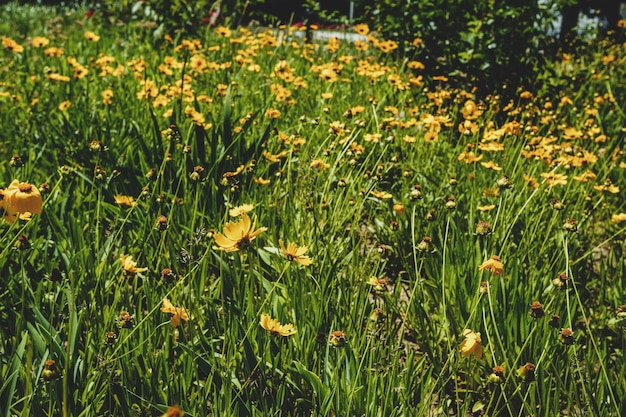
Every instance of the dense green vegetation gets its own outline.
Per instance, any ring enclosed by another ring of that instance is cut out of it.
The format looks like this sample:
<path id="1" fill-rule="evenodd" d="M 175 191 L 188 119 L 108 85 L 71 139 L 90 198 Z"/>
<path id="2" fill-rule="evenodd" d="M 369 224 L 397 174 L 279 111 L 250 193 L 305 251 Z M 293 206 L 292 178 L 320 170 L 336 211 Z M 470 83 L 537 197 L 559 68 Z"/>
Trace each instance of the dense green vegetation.
<path id="1" fill-rule="evenodd" d="M 552 416 L 567 412 L 571 415 L 615 416 L 626 414 L 624 237 L 626 228 L 625 169 L 626 45 L 605 40 L 582 43 L 577 51 L 557 54 L 533 67 L 535 85 L 509 84 L 505 95 L 453 82 L 453 74 L 426 68 L 419 55 L 427 46 L 420 37 L 407 41 L 414 50 L 400 53 L 400 44 L 361 24 L 349 29 L 363 37 L 353 43 L 336 38 L 315 41 L 304 26 L 277 30 L 207 26 L 195 34 L 155 33 L 155 25 L 139 21 L 116 25 L 80 9 L 70 12 L 10 5 L 2 9 L 0 62 L 1 190 L 0 415 L 111 416 L 209 415 L 380 416 L 426 415 Z"/>

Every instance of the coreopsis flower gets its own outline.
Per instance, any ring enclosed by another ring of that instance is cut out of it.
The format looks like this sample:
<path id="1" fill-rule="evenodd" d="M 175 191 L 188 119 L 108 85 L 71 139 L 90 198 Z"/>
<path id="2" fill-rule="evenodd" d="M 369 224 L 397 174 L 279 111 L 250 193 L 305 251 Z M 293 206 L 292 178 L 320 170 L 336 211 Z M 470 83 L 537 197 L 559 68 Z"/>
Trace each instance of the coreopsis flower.
<path id="1" fill-rule="evenodd" d="M 26 234 L 20 234 L 14 245 L 18 250 L 27 250 L 31 248 L 31 244 Z"/>
<path id="2" fill-rule="evenodd" d="M 390 199 L 394 196 L 393 195 L 389 193 L 384 191 L 379 191 L 374 190 L 370 191 L 370 194 L 379 199 L 385 200 L 386 199 Z"/>
<path id="3" fill-rule="evenodd" d="M 116 333 L 112 331 L 110 331 L 105 333 L 106 344 L 111 345 L 115 344 L 117 337 Z"/>
<path id="4" fill-rule="evenodd" d="M 163 417 L 183 417 L 186 413 L 176 405 L 173 406 L 170 406 L 167 410 L 162 416 Z"/>
<path id="5" fill-rule="evenodd" d="M 418 244 L 416 248 L 417 248 L 418 251 L 423 252 L 432 252 L 433 250 L 433 246 L 431 237 L 425 236 Z"/>
<path id="6" fill-rule="evenodd" d="M 305 266 L 311 265 L 314 262 L 307 256 L 305 254 L 308 250 L 307 246 L 298 247 L 295 243 L 291 242 L 286 247 L 282 239 L 279 239 L 279 244 L 282 252 L 285 257 L 289 260 Z"/>
<path id="7" fill-rule="evenodd" d="M 574 233 L 578 232 L 578 224 L 577 220 L 572 218 L 568 218 L 563 225 L 563 229 L 569 232 L 573 232 Z"/>
<path id="8" fill-rule="evenodd" d="M 108 105 L 112 103 L 112 99 L 114 95 L 113 91 L 110 89 L 106 89 L 101 92 L 102 97 L 102 103 Z"/>
<path id="9" fill-rule="evenodd" d="M 100 36 L 91 31 L 86 31 L 84 35 L 85 39 L 86 39 L 93 42 L 97 42 L 100 40 Z"/>
<path id="10" fill-rule="evenodd" d="M 148 271 L 148 268 L 144 267 L 137 267 L 137 262 L 132 260 L 132 256 L 125 256 L 124 254 L 120 254 L 120 261 L 122 265 L 124 272 L 128 274 L 132 275 L 143 272 Z"/>
<path id="11" fill-rule="evenodd" d="M 546 173 L 540 173 L 541 177 L 545 179 L 545 183 L 552 186 L 557 185 L 566 185 L 567 183 L 568 176 L 567 175 L 559 174 L 552 172 L 548 172 Z"/>
<path id="12" fill-rule="evenodd" d="M 482 220 L 476 224 L 475 231 L 476 235 L 483 236 L 488 234 L 492 232 L 492 226 L 489 222 Z"/>
<path id="13" fill-rule="evenodd" d="M 481 345 L 481 340 L 480 333 L 466 329 L 462 332 L 465 338 L 461 343 L 460 347 L 461 353 L 463 357 L 467 357 L 471 355 L 474 355 L 476 359 L 480 360 L 482 357 L 482 353 L 483 349 Z"/>
<path id="14" fill-rule="evenodd" d="M 620 223 L 626 221 L 626 213 L 620 213 L 616 214 L 613 214 L 611 218 L 611 222 L 614 223 Z"/>
<path id="15" fill-rule="evenodd" d="M 381 294 L 388 291 L 387 287 L 388 279 L 385 277 L 378 277 L 373 275 L 368 279 L 367 284 L 371 285 L 373 288 L 375 293 L 380 294 Z"/>
<path id="16" fill-rule="evenodd" d="M 558 328 L 560 325 L 560 316 L 558 315 L 552 314 L 550 319 L 548 322 L 549 325 L 554 328 Z"/>
<path id="17" fill-rule="evenodd" d="M 51 41 L 47 38 L 42 36 L 34 36 L 31 41 L 31 45 L 35 48 L 39 48 L 47 46 L 50 42 Z"/>
<path id="18" fill-rule="evenodd" d="M 354 26 L 354 31 L 358 34 L 363 35 L 367 35 L 370 31 L 370 29 L 368 25 L 363 23 L 361 23 Z"/>
<path id="19" fill-rule="evenodd" d="M 122 195 L 115 195 L 114 198 L 116 204 L 130 207 L 134 207 L 138 204 L 137 203 L 132 196 Z"/>
<path id="20" fill-rule="evenodd" d="M 574 343 L 574 336 L 572 330 L 568 328 L 565 328 L 561 330 L 561 331 L 558 338 L 561 343 L 568 345 L 570 345 Z"/>
<path id="21" fill-rule="evenodd" d="M 492 255 L 489 259 L 482 263 L 479 267 L 480 271 L 484 270 L 488 270 L 491 272 L 492 276 L 503 275 L 504 273 L 503 265 L 500 259 L 497 255 Z"/>
<path id="22" fill-rule="evenodd" d="M 0 191 L 0 208 L 4 209 L 4 215 L 5 220 L 12 223 L 18 214 L 32 213 L 41 214 L 43 202 L 39 189 L 27 182 L 21 182 L 15 180 L 5 189 Z"/>
<path id="23" fill-rule="evenodd" d="M 530 316 L 536 319 L 541 318 L 545 315 L 545 312 L 542 304 L 537 301 L 536 301 L 531 304 L 530 309 Z"/>
<path id="24" fill-rule="evenodd" d="M 185 308 L 181 307 L 174 307 L 174 306 L 167 297 L 164 297 L 162 301 L 163 304 L 160 310 L 165 313 L 170 313 L 172 316 L 170 320 L 171 324 L 174 328 L 178 327 L 180 324 L 180 320 L 188 321 L 190 317 L 188 312 Z"/>
<path id="25" fill-rule="evenodd" d="M 156 223 L 155 228 L 160 231 L 165 231 L 168 227 L 168 221 L 167 217 L 163 215 L 159 215 L 156 220 Z"/>
<path id="26" fill-rule="evenodd" d="M 43 379 L 49 381 L 57 378 L 60 374 L 60 372 L 57 366 L 55 361 L 51 359 L 49 359 L 45 361 L 44 365 L 44 369 L 42 371 L 42 375 L 41 373 Z"/>
<path id="27" fill-rule="evenodd" d="M 262 233 L 267 230 L 267 227 L 261 227 L 256 230 L 256 219 L 252 222 L 247 214 L 244 212 L 238 222 L 229 222 L 224 226 L 223 233 L 215 233 L 214 238 L 216 245 L 214 249 L 228 252 L 232 252 L 246 249 L 255 238 Z"/>
<path id="28" fill-rule="evenodd" d="M 118 319 L 120 327 L 128 329 L 133 327 L 133 317 L 126 311 L 121 311 Z"/>
<path id="29" fill-rule="evenodd" d="M 4 36 L 3 35 L 2 40 L 2 45 L 7 49 L 13 52 L 17 53 L 21 53 L 24 51 L 24 47 L 11 38 Z"/>
<path id="30" fill-rule="evenodd" d="M 254 205 L 252 204 L 245 204 L 238 206 L 234 207 L 229 210 L 229 215 L 232 217 L 237 217 L 243 214 L 248 213 L 254 209 Z"/>
<path id="31" fill-rule="evenodd" d="M 568 276 L 562 273 L 557 277 L 552 280 L 552 284 L 558 289 L 562 290 L 567 288 Z"/>
<path id="32" fill-rule="evenodd" d="M 293 325 L 294 324 L 282 324 L 276 320 L 272 319 L 268 314 L 262 313 L 259 323 L 261 327 L 269 332 L 274 336 L 278 336 L 278 335 L 286 337 L 294 334 L 297 332 Z"/>
<path id="33" fill-rule="evenodd" d="M 488 381 L 495 384 L 499 384 L 503 382 L 504 382 L 504 375 L 505 371 L 504 367 L 500 366 L 494 366 L 492 369 L 492 373 L 488 376 Z"/>
<path id="34" fill-rule="evenodd" d="M 332 346 L 337 347 L 342 347 L 344 346 L 346 342 L 345 337 L 345 333 L 342 331 L 336 330 L 331 333 L 329 338 L 329 342 Z"/>
<path id="35" fill-rule="evenodd" d="M 521 378 L 526 382 L 531 382 L 534 380 L 535 376 L 535 371 L 536 367 L 533 363 L 527 362 L 526 364 L 517 369 L 517 375 Z"/>

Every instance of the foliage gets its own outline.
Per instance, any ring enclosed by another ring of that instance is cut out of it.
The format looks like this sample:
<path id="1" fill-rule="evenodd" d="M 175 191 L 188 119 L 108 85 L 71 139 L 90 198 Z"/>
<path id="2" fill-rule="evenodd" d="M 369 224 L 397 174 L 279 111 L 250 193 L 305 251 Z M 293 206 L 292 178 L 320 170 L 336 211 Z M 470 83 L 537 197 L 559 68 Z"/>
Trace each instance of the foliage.
<path id="1" fill-rule="evenodd" d="M 165 32 L 155 44 L 140 21 L 113 26 L 81 9 L 56 16 L 49 10 L 11 5 L 2 7 L 0 62 L 0 178 L 2 219 L 0 223 L 0 411 L 3 415 L 72 416 L 159 416 L 176 404 L 189 415 L 365 415 L 557 415 L 562 413 L 610 416 L 623 414 L 626 332 L 625 284 L 626 156 L 624 149 L 626 54 L 621 44 L 593 43 L 537 67 L 538 89 L 515 87 L 511 98 L 455 84 L 451 77 L 431 76 L 421 60 L 399 53 L 396 42 L 359 25 L 357 43 L 335 38 L 317 42 L 298 26 L 278 30 L 217 27 L 193 36 Z M 44 199 L 42 213 L 5 218 L 15 207 L 11 182 L 16 179 L 38 186 Z"/>
<path id="2" fill-rule="evenodd" d="M 516 82 L 529 86 L 532 81 L 532 70 L 543 58 L 544 49 L 554 42 L 545 26 L 554 21 L 554 10 L 549 2 L 525 1 L 515 1 L 495 2 L 491 0 L 467 1 L 405 1 L 389 0 L 373 2 L 362 0 L 355 2 L 365 10 L 365 22 L 385 36 L 399 41 L 409 51 L 414 38 L 421 38 L 424 46 L 415 52 L 417 57 L 424 62 L 431 73 L 457 77 L 461 82 L 464 78 L 468 85 L 476 85 L 488 91 L 497 89 L 506 92 L 506 84 Z"/>

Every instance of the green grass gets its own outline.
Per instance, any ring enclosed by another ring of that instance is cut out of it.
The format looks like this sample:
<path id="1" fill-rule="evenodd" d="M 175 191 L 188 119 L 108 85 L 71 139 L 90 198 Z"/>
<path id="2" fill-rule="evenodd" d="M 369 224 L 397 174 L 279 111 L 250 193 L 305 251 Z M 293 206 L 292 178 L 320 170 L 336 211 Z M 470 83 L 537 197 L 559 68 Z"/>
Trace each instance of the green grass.
<path id="1" fill-rule="evenodd" d="M 541 87 L 527 92 L 520 86 L 511 102 L 496 95 L 482 97 L 421 73 L 410 61 L 379 50 L 372 41 L 366 51 L 344 41 L 335 49 L 294 39 L 281 42 L 276 33 L 208 29 L 202 39 L 152 42 L 145 27 L 103 25 L 78 11 L 59 16 L 10 5 L 1 10 L 12 17 L 0 25 L 0 32 L 24 47 L 18 54 L 7 40 L 0 51 L 0 137 L 2 188 L 15 179 L 42 186 L 43 212 L 32 219 L 0 224 L 0 328 L 0 415 L 159 416 L 175 403 L 190 416 L 291 415 L 428 416 L 432 415 L 553 416 L 566 411 L 571 415 L 618 416 L 626 406 L 624 317 L 624 221 L 611 217 L 625 212 L 624 85 L 626 53 L 622 45 L 588 44 L 578 55 L 556 57 L 537 72 Z M 238 252 L 219 251 L 214 238 L 230 220 L 229 208 L 253 203 L 249 216 L 267 229 Z M 307 247 L 314 264 L 304 267 L 282 255 L 278 239 Z M 262 313 L 297 328 L 293 336 L 276 336 L 258 325 Z M 461 355 L 465 329 L 480 333 L 483 357 Z M 175 329 L 161 308 L 164 296 L 190 316 Z M 500 258 L 505 272 L 499 276 L 478 268 L 494 254 Z M 119 259 L 128 255 L 145 271 L 126 274 Z M 531 303 L 542 303 L 545 317 L 530 316 Z M 475 229 L 480 220 L 490 223 L 490 233 L 481 236 Z M 33 36 L 44 36 L 51 42 L 40 49 L 32 44 Z M 116 204 L 116 196 L 132 196 L 137 205 Z M 334 331 L 345 333 L 345 344 L 330 343 Z M 64 49 L 59 58 L 44 53 L 50 46 Z M 31 248 L 19 249 L 15 243 L 26 234 Z M 126 310 L 133 324 L 124 327 L 119 315 Z M 527 363 L 534 364 L 534 375 L 518 372 Z M 87 30 L 101 36 L 97 43 L 84 37 Z M 576 232 L 564 230 L 569 218 L 576 222 Z M 111 103 L 103 103 L 104 90 L 112 91 Z M 504 367 L 504 373 L 495 379 L 494 366 Z M 158 227 L 159 216 L 166 216 L 167 227 Z M 565 204 L 561 211 L 554 208 L 554 198 Z"/>

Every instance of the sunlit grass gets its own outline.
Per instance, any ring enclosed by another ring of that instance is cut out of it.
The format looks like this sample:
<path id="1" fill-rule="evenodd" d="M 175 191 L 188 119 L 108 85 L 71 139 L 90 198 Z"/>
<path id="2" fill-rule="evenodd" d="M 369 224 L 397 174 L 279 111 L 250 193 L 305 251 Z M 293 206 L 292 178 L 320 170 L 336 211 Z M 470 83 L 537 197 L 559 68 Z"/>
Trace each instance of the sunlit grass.
<path id="1" fill-rule="evenodd" d="M 0 89 L 3 213 L 17 212 L 27 218 L 0 223 L 2 287 L 0 309 L 0 403 L 2 415 L 160 415 L 176 404 L 189 415 L 558 415 L 620 416 L 624 408 L 624 279 L 625 183 L 624 46 L 590 44 L 583 54 L 558 56 L 539 72 L 540 89 L 513 86 L 513 100 L 494 94 L 483 98 L 450 83 L 444 74 L 430 77 L 417 60 L 394 56 L 394 43 L 371 34 L 366 44 L 335 40 L 313 44 L 289 31 L 208 28 L 203 39 L 146 39 L 142 27 L 101 25 L 78 11 L 57 18 L 12 8 L 17 26 L 2 24 Z M 38 185 L 43 201 L 42 213 L 16 205 L 10 185 L 14 179 Z"/>

